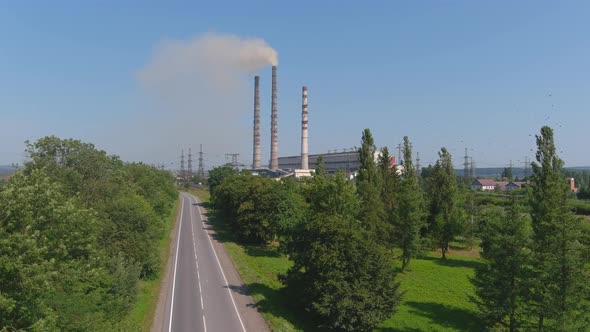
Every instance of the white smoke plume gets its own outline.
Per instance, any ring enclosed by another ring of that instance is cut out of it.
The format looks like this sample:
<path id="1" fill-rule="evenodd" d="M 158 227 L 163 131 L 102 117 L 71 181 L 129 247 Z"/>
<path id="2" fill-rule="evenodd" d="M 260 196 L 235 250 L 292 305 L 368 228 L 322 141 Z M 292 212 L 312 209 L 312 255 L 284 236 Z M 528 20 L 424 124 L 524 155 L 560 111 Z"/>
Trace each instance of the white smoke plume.
<path id="1" fill-rule="evenodd" d="M 150 88 L 161 89 L 166 87 L 169 83 L 187 79 L 189 76 L 198 75 L 205 76 L 208 81 L 218 83 L 221 90 L 227 88 L 226 84 L 232 84 L 241 74 L 254 72 L 268 65 L 278 65 L 278 53 L 264 41 L 260 39 L 246 39 L 233 35 L 207 34 L 192 40 L 186 41 L 166 41 L 159 46 L 151 62 L 139 72 L 139 79 Z"/>
<path id="2" fill-rule="evenodd" d="M 171 40 L 162 42 L 155 50 L 148 63 L 139 71 L 137 76 L 149 103 L 149 111 L 138 115 L 135 128 L 127 133 L 125 141 L 136 146 L 149 146 L 148 150 L 136 151 L 133 159 L 157 162 L 159 160 L 177 160 L 181 146 L 185 147 L 192 146 L 194 154 L 200 143 L 208 153 L 215 153 L 219 156 L 227 152 L 241 152 L 240 160 L 248 160 L 247 154 L 251 152 L 251 115 L 252 107 L 251 74 L 269 65 L 276 65 L 278 61 L 278 53 L 264 41 L 260 39 L 249 39 L 227 34 L 205 34 L 190 40 Z M 215 166 L 212 160 L 206 160 L 207 168 Z M 192 169 L 196 169 L 195 161 Z"/>

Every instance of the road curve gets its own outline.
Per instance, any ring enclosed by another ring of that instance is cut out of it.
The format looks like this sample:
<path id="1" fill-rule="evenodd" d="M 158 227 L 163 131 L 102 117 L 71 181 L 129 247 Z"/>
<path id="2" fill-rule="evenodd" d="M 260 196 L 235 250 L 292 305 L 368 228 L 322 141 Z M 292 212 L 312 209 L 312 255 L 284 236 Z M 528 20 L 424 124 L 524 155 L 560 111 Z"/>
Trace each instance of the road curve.
<path id="1" fill-rule="evenodd" d="M 177 225 L 173 232 L 174 239 L 168 266 L 163 282 L 152 331 L 234 331 L 238 332 L 255 331 L 269 331 L 268 327 L 256 309 L 252 300 L 246 293 L 245 288 L 223 245 L 215 240 L 213 231 L 206 221 L 205 211 L 194 196 L 182 192 L 180 196 L 181 208 Z"/>

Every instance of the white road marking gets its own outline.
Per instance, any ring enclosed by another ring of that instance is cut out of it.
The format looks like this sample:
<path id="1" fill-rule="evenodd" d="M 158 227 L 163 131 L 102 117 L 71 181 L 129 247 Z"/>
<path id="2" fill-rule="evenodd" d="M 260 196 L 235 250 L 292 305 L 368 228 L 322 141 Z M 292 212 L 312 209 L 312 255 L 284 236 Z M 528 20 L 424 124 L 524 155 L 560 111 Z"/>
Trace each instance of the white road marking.
<path id="1" fill-rule="evenodd" d="M 207 331 L 205 319 L 203 298 L 202 294 L 201 281 L 198 262 L 198 257 L 196 249 L 193 221 L 192 212 L 192 208 L 189 212 L 191 228 L 192 240 L 195 259 L 196 264 L 197 278 L 198 283 L 200 300 L 201 308 L 203 313 L 203 317 L 204 331 Z M 189 197 L 189 201 L 190 203 L 190 199 Z"/>
<path id="2" fill-rule="evenodd" d="M 181 213 L 180 218 L 180 222 L 177 239 L 177 243 L 175 259 L 174 272 L 173 279 L 172 292 L 172 296 L 170 312 L 169 321 L 169 327 L 168 331 L 170 332 L 172 331 L 173 311 L 174 305 L 175 285 L 176 277 L 177 265 L 179 248 L 180 240 L 180 236 L 182 225 L 184 206 L 185 197 L 181 195 L 182 199 Z"/>
<path id="3" fill-rule="evenodd" d="M 243 323 L 235 302 L 230 288 L 223 270 L 218 257 L 212 243 L 210 234 L 207 231 L 205 227 L 204 220 L 201 210 L 199 206 L 197 206 L 197 209 L 201 218 L 201 222 L 206 233 L 211 247 L 217 262 L 222 275 L 229 295 L 240 323 L 242 328 L 242 332 L 246 332 L 246 330 Z M 196 198 L 190 194 L 189 199 L 189 203 L 191 198 L 194 200 L 196 205 L 197 201 Z"/>

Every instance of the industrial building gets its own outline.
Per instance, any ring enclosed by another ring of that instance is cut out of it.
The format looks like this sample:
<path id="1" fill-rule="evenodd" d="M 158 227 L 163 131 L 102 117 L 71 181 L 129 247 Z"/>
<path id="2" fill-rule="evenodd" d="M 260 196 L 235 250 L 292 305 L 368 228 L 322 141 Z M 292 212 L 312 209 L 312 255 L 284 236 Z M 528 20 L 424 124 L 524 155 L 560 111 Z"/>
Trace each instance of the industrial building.
<path id="1" fill-rule="evenodd" d="M 341 152 L 318 154 L 312 154 L 308 156 L 308 165 L 310 169 L 315 169 L 317 166 L 317 160 L 319 156 L 321 156 L 325 165 L 326 171 L 333 173 L 339 170 L 342 170 L 349 174 L 355 173 L 359 168 L 360 164 L 358 151 L 353 151 L 349 152 Z M 278 161 L 279 168 L 289 172 L 293 172 L 296 170 L 301 168 L 301 161 L 302 159 L 300 155 L 295 156 L 279 157 Z"/>

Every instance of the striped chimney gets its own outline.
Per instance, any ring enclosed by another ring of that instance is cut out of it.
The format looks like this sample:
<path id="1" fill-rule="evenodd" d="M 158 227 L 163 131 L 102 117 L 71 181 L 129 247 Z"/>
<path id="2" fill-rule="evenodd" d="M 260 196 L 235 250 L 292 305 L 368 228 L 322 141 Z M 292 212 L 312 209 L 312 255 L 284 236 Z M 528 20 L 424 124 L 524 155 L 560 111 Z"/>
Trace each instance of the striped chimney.
<path id="1" fill-rule="evenodd" d="M 255 75 L 254 105 L 254 112 L 253 135 L 253 163 L 252 165 L 253 169 L 259 169 L 261 166 L 261 151 L 260 128 L 260 91 L 259 87 L 260 81 L 260 77 Z"/>
<path id="2" fill-rule="evenodd" d="M 309 168 L 308 161 L 308 96 L 307 87 L 303 85 L 302 92 L 302 121 L 301 126 L 302 124 L 301 131 L 301 169 L 307 170 Z"/>
<path id="3" fill-rule="evenodd" d="M 272 88 L 271 111 L 271 154 L 270 169 L 274 171 L 278 170 L 278 121 L 277 98 L 277 66 L 272 66 Z"/>

